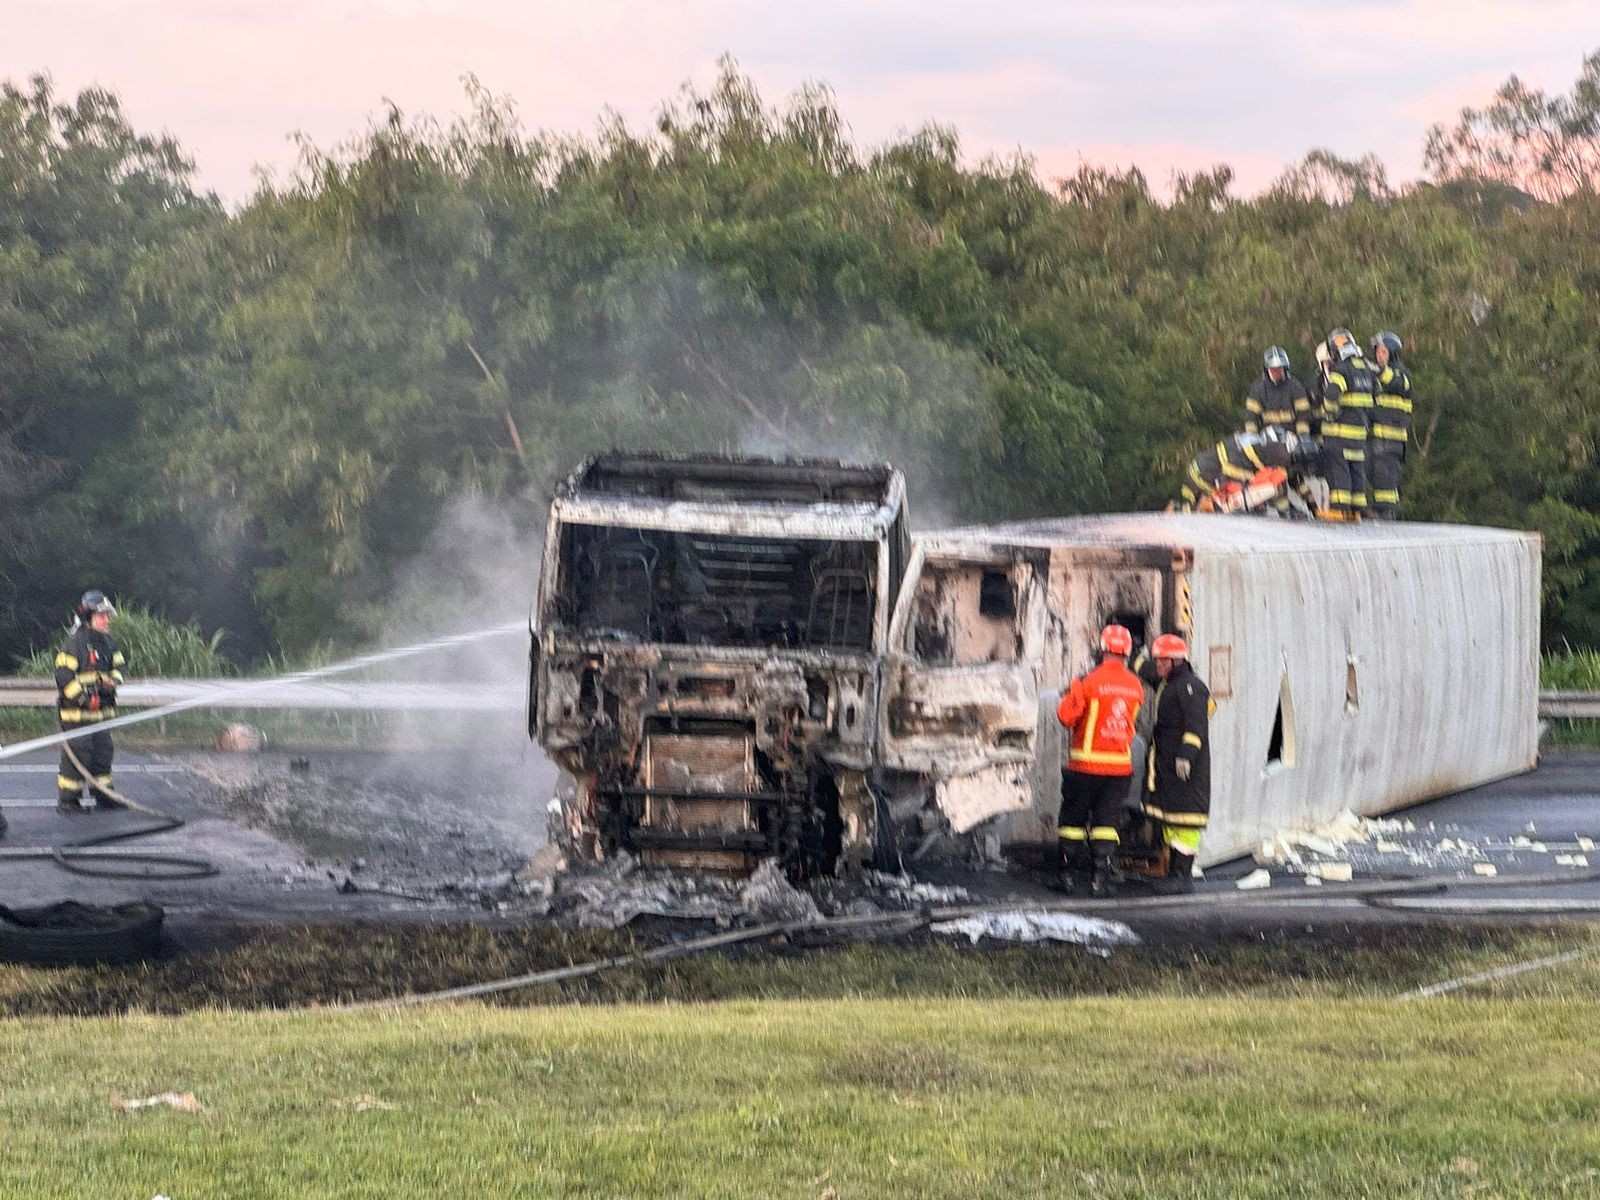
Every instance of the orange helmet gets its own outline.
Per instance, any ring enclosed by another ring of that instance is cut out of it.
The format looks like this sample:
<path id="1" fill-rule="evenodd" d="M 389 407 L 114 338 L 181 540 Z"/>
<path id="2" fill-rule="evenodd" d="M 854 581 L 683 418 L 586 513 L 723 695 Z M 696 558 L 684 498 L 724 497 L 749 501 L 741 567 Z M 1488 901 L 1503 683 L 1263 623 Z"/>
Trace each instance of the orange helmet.
<path id="1" fill-rule="evenodd" d="M 1186 659 L 1188 655 L 1188 647 L 1183 638 L 1173 634 L 1163 634 L 1155 639 L 1152 645 L 1152 651 L 1154 659 Z"/>
<path id="2" fill-rule="evenodd" d="M 1117 624 L 1109 624 L 1102 631 L 1100 641 L 1102 652 L 1124 656 L 1131 653 L 1133 644 L 1131 632 L 1124 626 Z"/>

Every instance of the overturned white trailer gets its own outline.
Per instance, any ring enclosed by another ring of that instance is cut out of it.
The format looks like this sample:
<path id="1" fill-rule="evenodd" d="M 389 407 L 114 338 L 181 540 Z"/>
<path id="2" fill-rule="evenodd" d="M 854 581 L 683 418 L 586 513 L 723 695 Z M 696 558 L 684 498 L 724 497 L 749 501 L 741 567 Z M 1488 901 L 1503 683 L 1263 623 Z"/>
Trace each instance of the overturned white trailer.
<path id="1" fill-rule="evenodd" d="M 1062 739 L 1053 708 L 1064 683 L 1094 663 L 1099 628 L 1115 619 L 1146 640 L 1165 630 L 1183 634 L 1217 704 L 1211 727 L 1213 807 L 1201 861 L 1223 862 L 1284 829 L 1313 827 L 1348 809 L 1369 816 L 1531 769 L 1536 759 L 1541 542 L 1538 535 L 1473 527 L 1401 523 L 1353 527 L 1207 515 L 1136 514 L 1024 522 L 944 531 L 917 537 L 890 628 L 880 696 L 879 759 L 890 785 L 934 785 L 934 801 L 958 832 L 992 822 L 1008 841 L 1050 843 L 1054 838 Z"/>

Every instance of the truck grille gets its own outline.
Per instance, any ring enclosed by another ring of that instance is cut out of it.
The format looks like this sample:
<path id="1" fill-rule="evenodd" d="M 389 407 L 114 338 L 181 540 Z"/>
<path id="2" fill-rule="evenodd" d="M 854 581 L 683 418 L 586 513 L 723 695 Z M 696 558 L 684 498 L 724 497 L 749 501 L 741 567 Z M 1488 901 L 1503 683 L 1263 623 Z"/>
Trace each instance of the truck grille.
<path id="1" fill-rule="evenodd" d="M 652 734 L 647 738 L 645 760 L 645 784 L 653 792 L 728 792 L 728 800 L 700 797 L 679 799 L 666 794 L 647 797 L 642 825 L 647 828 L 688 832 L 736 831 L 754 828 L 751 807 L 744 794 L 757 790 L 752 738 L 748 735 L 699 736 L 676 734 Z"/>

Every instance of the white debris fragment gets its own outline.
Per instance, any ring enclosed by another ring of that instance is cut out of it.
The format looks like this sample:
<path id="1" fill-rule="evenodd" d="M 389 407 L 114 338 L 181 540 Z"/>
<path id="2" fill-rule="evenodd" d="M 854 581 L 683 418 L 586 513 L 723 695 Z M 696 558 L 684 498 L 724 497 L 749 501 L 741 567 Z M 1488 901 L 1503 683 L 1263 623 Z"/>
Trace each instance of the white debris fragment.
<path id="1" fill-rule="evenodd" d="M 1483 876 L 1493 876 L 1497 875 L 1497 869 L 1493 864 L 1484 862 L 1479 862 L 1474 864 L 1474 873 Z"/>
<path id="2" fill-rule="evenodd" d="M 1393 841 L 1380 839 L 1376 844 L 1376 848 L 1379 853 L 1400 853 L 1403 848 L 1399 843 Z"/>
<path id="3" fill-rule="evenodd" d="M 865 882 L 888 893 L 904 903 L 949 904 L 961 902 L 970 898 L 967 889 L 954 885 L 945 886 L 916 881 L 906 874 L 896 875 L 868 869 L 862 876 Z"/>
<path id="4" fill-rule="evenodd" d="M 1082 945 L 1099 950 L 1118 945 L 1136 945 L 1140 940 L 1131 928 L 1121 922 L 1066 913 L 1013 910 L 996 910 L 958 919 L 934 923 L 929 927 L 936 933 L 967 936 L 974 944 L 984 937 L 1000 940 L 1029 943 L 1047 940 Z"/>
<path id="5" fill-rule="evenodd" d="M 1581 854 L 1558 854 L 1555 858 L 1555 865 L 1579 867 L 1588 866 L 1588 858 Z"/>
<path id="6" fill-rule="evenodd" d="M 1280 865 L 1301 866 L 1303 860 L 1292 844 L 1282 836 L 1263 841 L 1253 855 L 1254 861 L 1260 865 Z"/>
<path id="7" fill-rule="evenodd" d="M 1334 882 L 1349 882 L 1353 877 L 1353 869 L 1352 864 L 1345 862 L 1330 862 L 1317 865 L 1311 868 L 1310 872 L 1325 881 Z"/>
<path id="8" fill-rule="evenodd" d="M 1321 877 L 1307 874 L 1304 878 L 1304 882 L 1305 886 L 1318 887 L 1322 886 L 1323 881 Z"/>
<path id="9" fill-rule="evenodd" d="M 1346 844 L 1346 840 L 1337 841 L 1316 833 L 1303 833 L 1294 835 L 1296 844 L 1304 850 L 1326 857 L 1335 857 L 1342 853 Z"/>
<path id="10" fill-rule="evenodd" d="M 1453 839 L 1445 838 L 1436 844 L 1434 848 L 1437 853 L 1453 853 L 1458 851 L 1458 845 Z"/>
<path id="11" fill-rule="evenodd" d="M 1537 834 L 1537 828 L 1535 823 L 1531 820 L 1524 826 L 1524 832 L 1529 835 Z"/>
<path id="12" fill-rule="evenodd" d="M 127 1112 L 145 1108 L 164 1106 L 186 1113 L 197 1114 L 205 1111 L 192 1092 L 167 1092 L 140 1099 L 125 1099 L 114 1093 L 110 1098 L 110 1107 L 117 1112 Z"/>
<path id="13" fill-rule="evenodd" d="M 1578 850 L 1586 853 L 1591 851 L 1596 847 L 1593 839 L 1583 836 L 1575 837 Z"/>
<path id="14" fill-rule="evenodd" d="M 1367 842 L 1374 822 L 1358 816 L 1348 808 L 1339 813 L 1332 821 L 1314 831 L 1316 835 L 1329 840 L 1340 842 Z"/>
<path id="15" fill-rule="evenodd" d="M 1263 868 L 1258 868 L 1247 875 L 1239 879 L 1236 884 L 1237 890 L 1261 890 L 1271 886 L 1271 873 Z"/>

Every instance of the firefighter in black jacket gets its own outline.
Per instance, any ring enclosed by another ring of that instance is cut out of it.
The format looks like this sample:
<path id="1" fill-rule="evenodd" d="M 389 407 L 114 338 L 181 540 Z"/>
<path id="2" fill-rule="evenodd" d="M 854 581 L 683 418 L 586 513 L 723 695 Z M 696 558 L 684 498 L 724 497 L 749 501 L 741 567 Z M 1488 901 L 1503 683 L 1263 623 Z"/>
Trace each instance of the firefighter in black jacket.
<path id="1" fill-rule="evenodd" d="M 1244 428 L 1246 432 L 1259 433 L 1266 429 L 1274 428 L 1308 437 L 1311 432 L 1311 406 L 1305 387 L 1290 373 L 1290 357 L 1281 347 L 1272 346 L 1265 352 L 1263 372 L 1250 388 L 1246 398 Z"/>
<path id="2" fill-rule="evenodd" d="M 1401 361 L 1402 341 L 1393 331 L 1382 331 L 1372 341 L 1373 364 L 1378 373 L 1369 450 L 1374 516 L 1386 520 L 1394 520 L 1400 497 L 1399 486 L 1401 467 L 1405 457 L 1413 406 L 1411 377 Z"/>
<path id="3" fill-rule="evenodd" d="M 1330 507 L 1336 519 L 1357 520 L 1367 509 L 1367 449 L 1378 375 L 1361 355 L 1360 347 L 1347 329 L 1332 330 L 1326 342 L 1330 357 L 1325 369 L 1321 431 L 1330 488 Z"/>
<path id="4" fill-rule="evenodd" d="M 1152 645 L 1155 672 L 1159 679 L 1154 706 L 1156 714 L 1149 745 L 1144 803 L 1145 812 L 1160 823 L 1170 860 L 1166 879 L 1155 881 L 1160 890 L 1178 893 L 1193 891 L 1192 873 L 1210 808 L 1210 761 L 1209 722 L 1211 703 L 1208 689 L 1189 665 L 1187 645 L 1180 636 L 1164 633 Z"/>
<path id="5" fill-rule="evenodd" d="M 100 590 L 86 591 L 75 608 L 76 621 L 55 660 L 55 676 L 58 692 L 58 720 L 63 730 L 86 730 L 84 736 L 74 738 L 63 747 L 58 768 L 58 810 L 70 813 L 83 811 L 80 801 L 86 781 L 67 751 L 68 746 L 92 777 L 90 789 L 100 807 L 120 807 L 108 793 L 112 786 L 113 743 L 109 732 L 92 728 L 116 715 L 116 691 L 123 681 L 124 654 L 108 630 L 115 607 Z"/>

